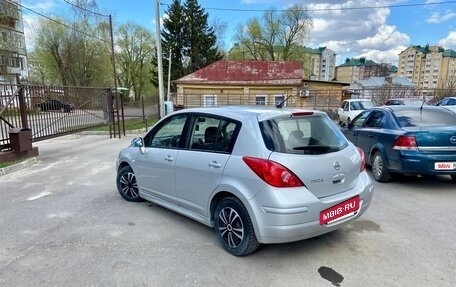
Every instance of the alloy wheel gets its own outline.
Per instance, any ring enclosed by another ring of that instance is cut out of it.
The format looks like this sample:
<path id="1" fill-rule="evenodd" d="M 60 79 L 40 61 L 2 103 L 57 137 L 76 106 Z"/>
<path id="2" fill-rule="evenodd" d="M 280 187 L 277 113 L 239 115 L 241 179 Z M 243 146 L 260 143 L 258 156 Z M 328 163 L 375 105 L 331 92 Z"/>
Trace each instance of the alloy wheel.
<path id="1" fill-rule="evenodd" d="M 130 198 L 135 198 L 139 196 L 138 190 L 138 186 L 136 180 L 135 174 L 131 172 L 126 172 L 121 176 L 120 180 L 120 184 L 121 192 L 125 195 Z"/>
<path id="2" fill-rule="evenodd" d="M 226 244 L 230 247 L 235 248 L 239 246 L 242 242 L 244 237 L 244 226 L 241 218 L 234 208 L 226 207 L 220 211 L 219 216 L 219 221 L 218 226 L 219 232 L 222 238 Z"/>
<path id="3" fill-rule="evenodd" d="M 376 155 L 374 159 L 373 167 L 373 172 L 376 178 L 380 178 L 382 176 L 383 166 L 383 161 L 381 157 L 382 156 Z"/>

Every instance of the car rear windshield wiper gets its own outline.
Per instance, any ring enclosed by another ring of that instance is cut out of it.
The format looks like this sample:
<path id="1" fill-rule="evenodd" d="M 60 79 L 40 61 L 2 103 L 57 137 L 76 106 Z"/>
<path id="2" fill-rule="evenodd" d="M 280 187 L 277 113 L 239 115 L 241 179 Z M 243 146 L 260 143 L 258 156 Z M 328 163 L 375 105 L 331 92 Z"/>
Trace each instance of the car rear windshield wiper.
<path id="1" fill-rule="evenodd" d="M 340 149 L 337 147 L 332 146 L 314 145 L 310 145 L 306 146 L 294 147 L 293 150 L 310 151 L 308 152 L 319 153 L 325 153 L 338 151 Z"/>

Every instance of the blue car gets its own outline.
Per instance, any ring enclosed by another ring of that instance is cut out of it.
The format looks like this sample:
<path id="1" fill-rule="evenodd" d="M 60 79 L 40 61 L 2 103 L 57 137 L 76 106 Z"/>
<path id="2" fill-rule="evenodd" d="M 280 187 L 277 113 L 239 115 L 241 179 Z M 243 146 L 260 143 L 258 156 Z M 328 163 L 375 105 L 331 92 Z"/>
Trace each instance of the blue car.
<path id="1" fill-rule="evenodd" d="M 363 150 L 366 156 L 366 163 L 371 166 L 374 179 L 380 182 L 386 182 L 391 180 L 393 174 L 423 175 L 427 174 L 436 175 L 450 175 L 453 181 L 456 182 L 456 114 L 442 107 L 428 106 L 385 106 L 368 109 L 356 117 L 343 131 L 346 137 L 354 144 Z"/>

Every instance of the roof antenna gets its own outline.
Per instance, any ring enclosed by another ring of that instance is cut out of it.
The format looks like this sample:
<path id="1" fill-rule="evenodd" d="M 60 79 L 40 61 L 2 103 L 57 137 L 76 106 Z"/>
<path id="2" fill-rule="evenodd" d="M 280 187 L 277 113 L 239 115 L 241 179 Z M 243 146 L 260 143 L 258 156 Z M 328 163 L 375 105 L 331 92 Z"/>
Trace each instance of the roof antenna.
<path id="1" fill-rule="evenodd" d="M 283 108 L 283 107 L 285 103 L 292 95 L 291 94 L 285 98 L 284 99 L 283 101 L 276 105 L 276 108 Z"/>

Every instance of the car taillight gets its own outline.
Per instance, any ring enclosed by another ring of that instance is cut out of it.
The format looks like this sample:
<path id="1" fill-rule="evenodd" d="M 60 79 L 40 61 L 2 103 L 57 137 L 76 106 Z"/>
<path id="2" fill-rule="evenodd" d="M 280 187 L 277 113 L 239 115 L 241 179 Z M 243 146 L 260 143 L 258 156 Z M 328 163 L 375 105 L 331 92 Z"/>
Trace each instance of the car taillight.
<path id="1" fill-rule="evenodd" d="M 399 136 L 396 140 L 393 145 L 393 149 L 396 150 L 418 150 L 418 147 L 416 142 L 416 138 L 413 136 Z"/>
<path id="2" fill-rule="evenodd" d="M 303 186 L 302 182 L 295 174 L 285 167 L 280 164 L 270 160 L 244 156 L 243 160 L 252 171 L 264 181 L 270 185 L 276 187 L 296 187 Z"/>
<path id="3" fill-rule="evenodd" d="M 360 172 L 364 171 L 366 167 L 365 154 L 363 150 L 361 148 L 357 147 L 357 150 L 361 158 Z"/>

